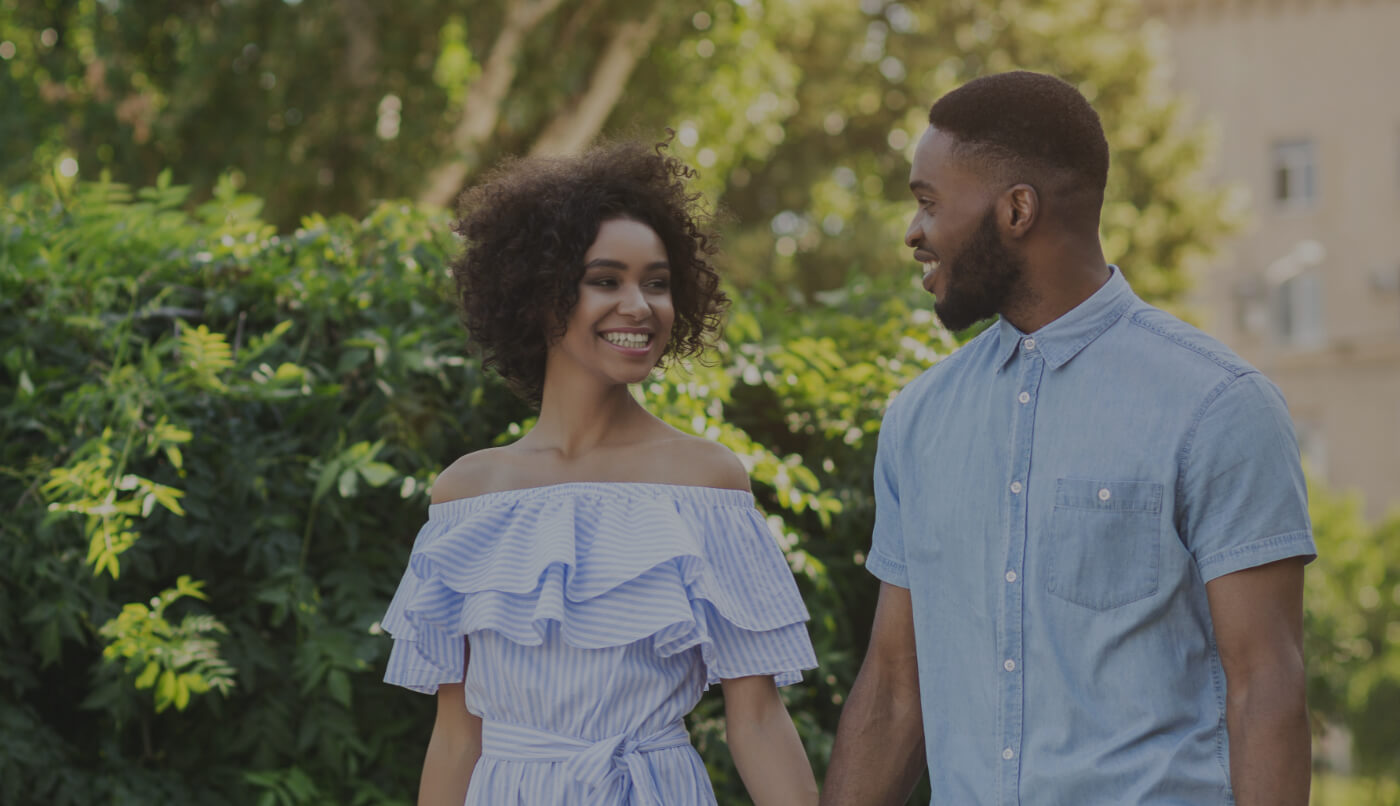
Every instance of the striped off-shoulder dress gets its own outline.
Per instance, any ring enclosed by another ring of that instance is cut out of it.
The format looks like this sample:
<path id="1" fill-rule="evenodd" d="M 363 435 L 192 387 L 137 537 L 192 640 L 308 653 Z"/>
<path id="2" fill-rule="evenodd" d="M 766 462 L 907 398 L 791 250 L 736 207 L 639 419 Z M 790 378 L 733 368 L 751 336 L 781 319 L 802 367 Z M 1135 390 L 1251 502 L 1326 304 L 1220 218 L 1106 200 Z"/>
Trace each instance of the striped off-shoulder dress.
<path id="1" fill-rule="evenodd" d="M 441 684 L 463 681 L 464 635 L 471 648 L 464 689 L 467 709 L 482 719 L 482 751 L 465 801 L 469 806 L 554 805 L 686 806 L 716 803 L 704 765 L 688 739 L 683 720 L 707 687 L 725 678 L 771 674 L 780 686 L 796 682 L 817 662 L 804 624 L 808 616 L 784 557 L 748 491 L 645 483 L 566 483 L 434 504 L 414 546 L 405 576 L 381 624 L 395 638 L 384 680 L 430 694 Z"/>

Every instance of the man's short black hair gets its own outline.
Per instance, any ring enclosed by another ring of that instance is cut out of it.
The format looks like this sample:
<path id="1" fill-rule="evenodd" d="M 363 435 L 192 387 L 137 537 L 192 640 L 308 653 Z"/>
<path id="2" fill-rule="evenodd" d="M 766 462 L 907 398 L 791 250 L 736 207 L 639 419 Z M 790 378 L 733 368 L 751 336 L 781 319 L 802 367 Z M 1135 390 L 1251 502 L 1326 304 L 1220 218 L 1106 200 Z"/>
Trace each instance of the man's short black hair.
<path id="1" fill-rule="evenodd" d="M 930 109 L 929 122 L 935 129 L 953 136 L 959 142 L 955 152 L 1015 181 L 1051 185 L 1037 188 L 1040 192 L 1080 193 L 1093 192 L 1101 199 L 1106 184 L 1109 161 L 1108 146 L 1098 114 L 1075 87 L 1057 77 L 1025 71 L 1017 71 L 979 77 L 940 98 Z"/>

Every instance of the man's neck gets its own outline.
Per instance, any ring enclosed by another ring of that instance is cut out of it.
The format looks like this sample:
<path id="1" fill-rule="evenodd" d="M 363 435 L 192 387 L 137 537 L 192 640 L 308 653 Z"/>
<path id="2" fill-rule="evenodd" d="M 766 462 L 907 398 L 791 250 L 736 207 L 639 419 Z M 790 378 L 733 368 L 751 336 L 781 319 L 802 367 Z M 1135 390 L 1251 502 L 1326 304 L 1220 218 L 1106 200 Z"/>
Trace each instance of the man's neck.
<path id="1" fill-rule="evenodd" d="M 1112 273 L 1095 238 L 1092 247 L 1071 248 L 1067 243 L 1053 252 L 1029 263 L 1026 274 L 1026 291 L 1000 312 L 1003 318 L 1023 333 L 1034 333 L 1079 306 L 1107 283 Z"/>

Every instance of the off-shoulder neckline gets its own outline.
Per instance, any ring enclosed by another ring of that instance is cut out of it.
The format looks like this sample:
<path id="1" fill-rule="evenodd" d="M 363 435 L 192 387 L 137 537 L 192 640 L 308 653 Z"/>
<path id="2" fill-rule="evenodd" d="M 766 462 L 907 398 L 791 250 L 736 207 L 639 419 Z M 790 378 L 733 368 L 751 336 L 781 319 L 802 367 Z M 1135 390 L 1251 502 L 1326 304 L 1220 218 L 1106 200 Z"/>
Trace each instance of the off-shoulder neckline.
<path id="1" fill-rule="evenodd" d="M 495 503 L 572 494 L 621 494 L 646 492 L 652 495 L 666 495 L 679 500 L 728 505 L 752 505 L 754 501 L 751 491 L 732 488 L 647 482 L 608 482 L 572 481 L 490 492 L 429 504 L 429 517 L 463 513 Z"/>

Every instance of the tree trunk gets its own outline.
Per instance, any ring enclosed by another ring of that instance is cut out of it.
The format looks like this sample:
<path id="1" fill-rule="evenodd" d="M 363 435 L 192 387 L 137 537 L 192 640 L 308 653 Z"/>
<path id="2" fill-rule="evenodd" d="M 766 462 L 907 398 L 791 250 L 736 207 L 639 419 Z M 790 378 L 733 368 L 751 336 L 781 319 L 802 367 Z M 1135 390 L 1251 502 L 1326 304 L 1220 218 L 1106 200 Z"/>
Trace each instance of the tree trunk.
<path id="1" fill-rule="evenodd" d="M 580 153 L 600 132 L 607 118 L 619 100 L 638 61 L 647 52 L 659 29 L 661 12 L 657 3 L 644 20 L 631 20 L 618 25 L 594 68 L 587 89 L 564 110 L 554 117 L 533 144 L 530 155 L 563 155 Z"/>
<path id="2" fill-rule="evenodd" d="M 446 205 L 452 202 L 479 158 L 479 149 L 495 129 L 501 106 L 516 75 L 518 55 L 527 34 L 560 5 L 563 0 L 508 0 L 506 18 L 481 72 L 468 90 L 462 106 L 462 115 L 452 134 L 452 157 L 429 172 L 425 188 L 418 198 L 422 202 L 437 205 Z"/>

